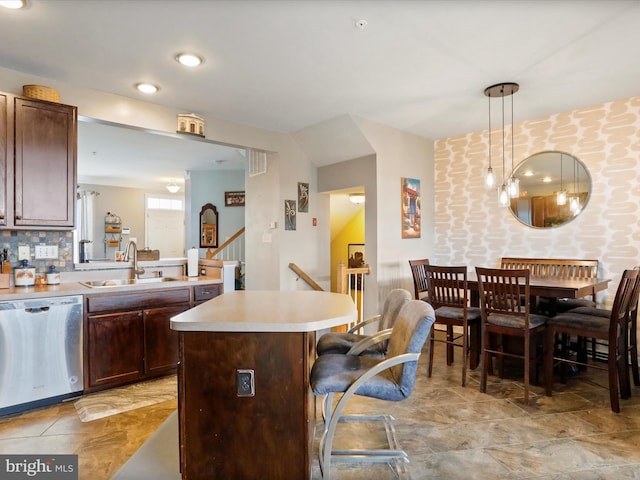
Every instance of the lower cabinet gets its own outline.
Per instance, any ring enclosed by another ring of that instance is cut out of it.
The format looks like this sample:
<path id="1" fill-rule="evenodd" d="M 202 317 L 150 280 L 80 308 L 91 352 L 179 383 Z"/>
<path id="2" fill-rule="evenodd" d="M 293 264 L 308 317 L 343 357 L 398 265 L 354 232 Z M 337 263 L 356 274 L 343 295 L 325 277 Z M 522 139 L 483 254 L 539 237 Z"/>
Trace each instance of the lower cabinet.
<path id="1" fill-rule="evenodd" d="M 144 335 L 144 373 L 150 375 L 160 375 L 175 372 L 178 361 L 178 332 L 169 328 L 171 317 L 185 311 L 190 307 L 180 306 L 144 309 L 143 313 Z"/>
<path id="2" fill-rule="evenodd" d="M 144 340 L 143 317 L 142 311 L 131 311 L 88 316 L 87 344 L 88 348 L 88 378 L 85 374 L 86 388 L 127 383 L 141 379 L 144 375 L 143 359 L 144 355 Z"/>
<path id="3" fill-rule="evenodd" d="M 191 287 L 162 289 L 131 293 L 118 293 L 89 295 L 85 297 L 85 369 L 85 391 L 99 390 L 176 372 L 178 359 L 178 333 L 170 328 L 170 318 L 189 309 L 194 303 L 194 295 Z"/>

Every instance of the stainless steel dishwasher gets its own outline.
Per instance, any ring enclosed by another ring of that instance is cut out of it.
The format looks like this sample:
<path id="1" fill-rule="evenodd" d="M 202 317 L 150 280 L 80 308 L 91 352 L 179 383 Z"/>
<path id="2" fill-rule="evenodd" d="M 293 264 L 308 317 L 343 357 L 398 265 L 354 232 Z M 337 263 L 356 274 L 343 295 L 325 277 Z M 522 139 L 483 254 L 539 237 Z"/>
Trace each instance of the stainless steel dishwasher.
<path id="1" fill-rule="evenodd" d="M 53 403 L 83 393 L 82 335 L 83 296 L 63 296 L 48 298 L 0 302 L 0 415 L 3 415 Z"/>

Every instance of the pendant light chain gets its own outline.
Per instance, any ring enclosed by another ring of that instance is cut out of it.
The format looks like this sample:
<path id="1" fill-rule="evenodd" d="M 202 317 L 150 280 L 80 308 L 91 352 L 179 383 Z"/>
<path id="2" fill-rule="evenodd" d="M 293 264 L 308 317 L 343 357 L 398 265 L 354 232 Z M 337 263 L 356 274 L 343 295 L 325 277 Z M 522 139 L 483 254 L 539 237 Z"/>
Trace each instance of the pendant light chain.
<path id="1" fill-rule="evenodd" d="M 498 197 L 500 206 L 506 206 L 510 205 L 509 197 L 519 196 L 519 180 L 513 175 L 514 159 L 514 146 L 513 142 L 514 134 L 513 129 L 514 111 L 513 98 L 511 105 L 511 124 L 512 122 L 511 141 L 512 171 L 507 180 L 505 143 L 506 139 L 505 134 L 505 102 L 504 97 L 515 94 L 519 89 L 519 84 L 511 82 L 495 84 L 485 88 L 484 93 L 489 99 L 489 166 L 486 173 L 485 180 L 485 186 L 490 189 L 495 185 L 495 175 L 492 168 L 492 146 L 491 109 L 491 103 L 492 97 L 501 96 L 502 118 L 502 182 L 498 189 Z"/>

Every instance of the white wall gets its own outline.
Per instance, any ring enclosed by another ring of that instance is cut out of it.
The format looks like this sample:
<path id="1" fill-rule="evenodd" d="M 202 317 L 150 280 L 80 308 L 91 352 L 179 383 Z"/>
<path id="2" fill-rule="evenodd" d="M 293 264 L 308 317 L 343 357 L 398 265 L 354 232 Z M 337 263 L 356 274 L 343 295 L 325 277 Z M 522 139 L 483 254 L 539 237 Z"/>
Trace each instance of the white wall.
<path id="1" fill-rule="evenodd" d="M 434 160 L 432 141 L 357 117 L 356 122 L 376 152 L 376 184 L 377 197 L 371 200 L 376 202 L 377 214 L 370 229 L 371 220 L 365 212 L 365 219 L 367 258 L 377 258 L 376 264 L 370 264 L 373 273 L 377 278 L 378 299 L 384 299 L 390 290 L 396 288 L 404 288 L 413 293 L 413 284 L 408 259 L 428 258 L 433 254 L 435 225 L 433 196 Z M 401 181 L 402 177 L 419 179 L 421 190 L 422 218 L 421 237 L 416 239 L 402 239 Z M 370 194 L 367 189 L 367 205 L 370 201 Z M 376 243 L 372 242 L 372 235 L 376 235 Z M 373 252 L 368 245 L 373 245 Z"/>

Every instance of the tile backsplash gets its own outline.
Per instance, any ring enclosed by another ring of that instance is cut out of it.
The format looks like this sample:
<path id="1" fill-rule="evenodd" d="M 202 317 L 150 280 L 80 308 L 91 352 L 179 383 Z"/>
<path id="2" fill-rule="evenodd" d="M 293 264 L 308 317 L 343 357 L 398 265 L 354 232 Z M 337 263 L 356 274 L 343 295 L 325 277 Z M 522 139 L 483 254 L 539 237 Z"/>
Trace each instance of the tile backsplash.
<path id="1" fill-rule="evenodd" d="M 0 249 L 7 249 L 9 254 L 9 258 L 12 268 L 17 267 L 20 263 L 18 259 L 18 247 L 23 246 L 28 246 L 30 250 L 30 255 L 29 264 L 35 267 L 37 274 L 44 274 L 50 265 L 54 265 L 61 271 L 73 271 L 74 267 L 73 258 L 73 231 L 22 231 L 2 230 L 0 233 Z M 35 246 L 58 246 L 58 258 L 35 259 Z"/>

